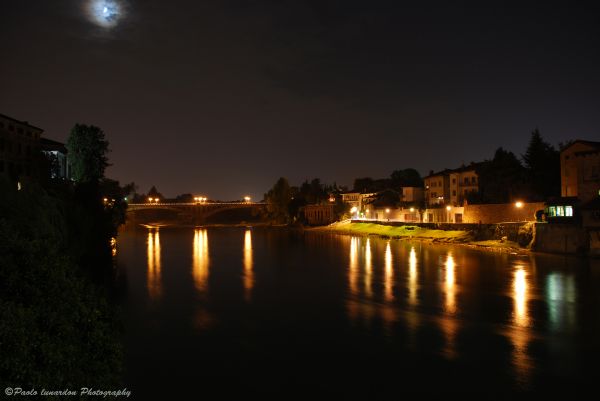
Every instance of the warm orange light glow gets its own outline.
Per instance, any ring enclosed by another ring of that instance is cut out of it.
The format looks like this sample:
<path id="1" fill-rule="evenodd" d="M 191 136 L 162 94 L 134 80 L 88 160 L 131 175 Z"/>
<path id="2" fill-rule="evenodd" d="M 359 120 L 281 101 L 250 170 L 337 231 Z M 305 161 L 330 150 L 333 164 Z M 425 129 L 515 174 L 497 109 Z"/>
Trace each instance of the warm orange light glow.
<path id="1" fill-rule="evenodd" d="M 244 243 L 244 254 L 243 258 L 244 272 L 244 282 L 245 296 L 246 300 L 250 300 L 251 291 L 254 285 L 253 259 L 252 248 L 252 237 L 251 230 L 245 230 Z"/>
<path id="2" fill-rule="evenodd" d="M 148 202 L 153 202 L 153 198 L 149 197 L 148 200 Z"/>
<path id="3" fill-rule="evenodd" d="M 252 197 L 246 196 L 244 198 L 245 203 L 246 202 L 250 202 L 251 198 Z"/>
<path id="4" fill-rule="evenodd" d="M 160 296 L 162 291 L 161 284 L 161 253 L 159 232 L 157 228 L 154 232 L 151 229 L 148 234 L 147 247 L 147 286 L 150 298 L 156 298 Z"/>
<path id="5" fill-rule="evenodd" d="M 518 267 L 514 274 L 514 280 L 513 284 L 514 290 L 514 323 L 520 326 L 528 327 L 529 321 L 527 306 L 527 287 L 526 272 L 522 267 Z"/>
<path id="6" fill-rule="evenodd" d="M 351 237 L 350 249 L 349 272 L 349 282 L 350 290 L 352 294 L 358 294 L 358 277 L 359 273 L 358 268 L 358 243 L 359 239 L 355 237 Z"/>
<path id="7" fill-rule="evenodd" d="M 365 293 L 367 297 L 372 298 L 372 258 L 370 241 L 367 237 L 365 253 L 365 276 L 364 280 L 365 288 Z"/>
<path id="8" fill-rule="evenodd" d="M 384 284 L 385 298 L 388 302 L 393 300 L 393 267 L 392 254 L 390 244 L 388 241 L 386 248 L 385 255 L 385 271 Z"/>
<path id="9" fill-rule="evenodd" d="M 518 200 L 515 204 L 516 207 L 518 208 L 522 208 L 523 206 L 523 202 L 519 201 Z"/>
<path id="10" fill-rule="evenodd" d="M 418 279 L 417 274 L 417 259 L 415 249 L 414 247 L 411 247 L 409 258 L 409 275 L 408 280 L 409 298 L 409 302 L 412 306 L 417 305 L 417 284 L 418 286 L 417 279 Z"/>
<path id="11" fill-rule="evenodd" d="M 449 253 L 446 260 L 445 265 L 445 291 L 446 299 L 445 308 L 447 312 L 452 314 L 456 312 L 456 305 L 455 282 L 455 264 L 453 256 Z"/>
<path id="12" fill-rule="evenodd" d="M 208 288 L 209 266 L 208 243 L 207 229 L 195 229 L 194 233 L 193 254 L 193 264 L 192 271 L 195 287 L 200 292 L 204 292 Z"/>
<path id="13" fill-rule="evenodd" d="M 452 210 L 451 209 L 451 206 L 447 206 L 446 209 L 448 211 Z"/>
<path id="14" fill-rule="evenodd" d="M 388 208 L 386 208 L 385 211 L 386 213 L 390 213 L 390 209 Z"/>

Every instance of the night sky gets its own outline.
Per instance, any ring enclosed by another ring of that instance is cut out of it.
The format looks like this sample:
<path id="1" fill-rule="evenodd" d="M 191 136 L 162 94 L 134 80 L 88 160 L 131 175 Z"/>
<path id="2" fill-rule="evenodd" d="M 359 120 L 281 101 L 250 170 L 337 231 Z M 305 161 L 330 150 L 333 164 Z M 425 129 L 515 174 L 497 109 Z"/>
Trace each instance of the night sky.
<path id="1" fill-rule="evenodd" d="M 188 192 L 216 199 L 238 199 L 247 194 L 258 200 L 281 175 L 295 184 L 317 176 L 326 182 L 350 185 L 356 176 L 386 177 L 395 169 L 413 167 L 424 173 L 492 157 L 498 146 L 523 154 L 531 131 L 537 127 L 551 144 L 575 138 L 597 140 L 600 136 L 600 13 L 577 2 L 541 3 L 535 6 L 486 1 L 474 3 L 381 1 L 271 0 L 120 1 L 95 9 L 100 19 L 91 18 L 88 0 L 0 0 L 0 112 L 44 128 L 48 138 L 64 141 L 76 122 L 97 125 L 104 130 L 111 145 L 109 176 L 124 182 L 135 181 L 144 193 L 154 184 L 166 197 Z"/>

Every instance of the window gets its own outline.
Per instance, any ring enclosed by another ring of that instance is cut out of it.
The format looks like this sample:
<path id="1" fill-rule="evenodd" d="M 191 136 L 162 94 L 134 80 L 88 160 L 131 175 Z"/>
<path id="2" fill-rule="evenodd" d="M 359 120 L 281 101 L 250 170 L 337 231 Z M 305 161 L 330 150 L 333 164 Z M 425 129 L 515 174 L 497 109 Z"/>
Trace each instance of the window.
<path id="1" fill-rule="evenodd" d="M 574 216 L 573 215 L 573 207 L 571 206 L 565 206 L 565 216 L 570 217 Z"/>
<path id="2" fill-rule="evenodd" d="M 556 209 L 556 216 L 564 217 L 565 215 L 565 213 L 564 206 L 557 206 Z"/>
<path id="3" fill-rule="evenodd" d="M 452 192 L 452 196 L 456 196 L 456 190 L 453 190 Z"/>
<path id="4" fill-rule="evenodd" d="M 454 177 L 452 180 L 452 184 L 455 184 L 456 183 L 456 179 Z"/>
<path id="5" fill-rule="evenodd" d="M 556 215 L 556 207 L 552 206 L 551 205 L 548 209 L 548 216 L 553 217 L 557 216 Z"/>

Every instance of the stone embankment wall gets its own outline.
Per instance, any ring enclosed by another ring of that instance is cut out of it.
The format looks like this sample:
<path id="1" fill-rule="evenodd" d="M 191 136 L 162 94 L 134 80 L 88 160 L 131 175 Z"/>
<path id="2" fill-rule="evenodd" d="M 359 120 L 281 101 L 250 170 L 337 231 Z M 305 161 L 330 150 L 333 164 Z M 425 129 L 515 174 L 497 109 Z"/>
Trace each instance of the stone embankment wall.
<path id="1" fill-rule="evenodd" d="M 532 245 L 532 249 L 536 251 L 556 253 L 585 253 L 588 251 L 590 242 L 588 233 L 585 229 L 576 225 L 566 224 L 561 224 L 535 223 L 535 239 Z"/>
<path id="2" fill-rule="evenodd" d="M 523 203 L 521 207 L 517 207 L 515 203 L 501 204 L 469 205 L 464 206 L 463 222 L 468 223 L 483 223 L 487 224 L 507 222 L 535 221 L 535 213 L 539 210 L 543 210 L 545 206 L 543 202 L 535 203 Z"/>

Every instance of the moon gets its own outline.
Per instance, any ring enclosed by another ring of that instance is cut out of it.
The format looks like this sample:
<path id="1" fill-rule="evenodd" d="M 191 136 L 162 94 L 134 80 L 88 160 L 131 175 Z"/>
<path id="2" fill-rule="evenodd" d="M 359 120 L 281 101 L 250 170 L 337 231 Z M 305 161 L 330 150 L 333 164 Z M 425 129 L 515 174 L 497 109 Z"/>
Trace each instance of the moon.
<path id="1" fill-rule="evenodd" d="M 121 3 L 117 0 L 89 0 L 87 4 L 87 12 L 88 16 L 92 22 L 102 27 L 107 28 L 115 27 L 125 14 Z"/>

